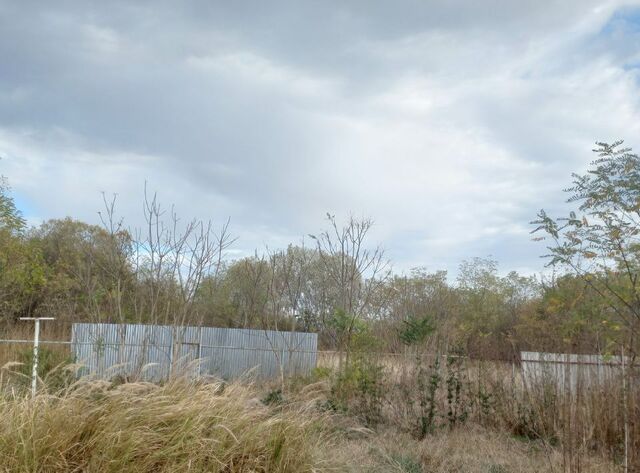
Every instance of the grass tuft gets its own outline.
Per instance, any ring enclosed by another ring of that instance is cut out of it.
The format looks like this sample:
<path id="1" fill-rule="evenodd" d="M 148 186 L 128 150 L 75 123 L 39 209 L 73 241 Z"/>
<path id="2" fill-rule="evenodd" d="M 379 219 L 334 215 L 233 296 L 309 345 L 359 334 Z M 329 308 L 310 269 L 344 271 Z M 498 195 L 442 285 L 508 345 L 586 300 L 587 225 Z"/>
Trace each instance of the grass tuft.
<path id="1" fill-rule="evenodd" d="M 34 398 L 5 394 L 0 401 L 0 472 L 118 472 L 125 471 L 148 472 L 320 472 L 332 469 L 322 454 L 332 442 L 323 418 L 307 403 L 289 404 L 276 410 L 255 402 L 256 395 L 250 386 L 196 383 L 183 379 L 175 379 L 162 386 L 141 382 L 116 385 L 99 381 L 80 381 L 57 395 L 40 394 Z"/>

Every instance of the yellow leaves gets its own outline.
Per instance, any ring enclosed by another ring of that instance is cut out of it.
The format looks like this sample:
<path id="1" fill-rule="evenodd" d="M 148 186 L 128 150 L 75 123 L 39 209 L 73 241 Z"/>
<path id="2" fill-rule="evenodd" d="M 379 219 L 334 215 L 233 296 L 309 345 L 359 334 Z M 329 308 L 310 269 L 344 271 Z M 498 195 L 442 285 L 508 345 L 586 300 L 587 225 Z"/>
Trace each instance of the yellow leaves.
<path id="1" fill-rule="evenodd" d="M 606 320 L 602 320 L 601 323 L 604 327 L 616 332 L 618 332 L 622 330 L 621 324 L 617 323 L 611 323 L 610 321 Z"/>
<path id="2" fill-rule="evenodd" d="M 562 309 L 564 305 L 563 301 L 559 298 L 554 296 L 551 296 L 547 302 L 547 310 L 555 314 L 555 313 L 559 313 Z"/>

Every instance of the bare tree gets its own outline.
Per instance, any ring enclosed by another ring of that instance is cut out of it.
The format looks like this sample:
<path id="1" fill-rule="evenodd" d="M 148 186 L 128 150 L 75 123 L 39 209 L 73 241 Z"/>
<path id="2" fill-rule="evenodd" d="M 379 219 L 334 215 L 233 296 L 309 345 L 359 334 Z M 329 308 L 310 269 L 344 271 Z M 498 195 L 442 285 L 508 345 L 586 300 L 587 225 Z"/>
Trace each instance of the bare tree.
<path id="1" fill-rule="evenodd" d="M 315 251 L 309 251 L 302 241 L 302 246 L 296 247 L 290 244 L 286 250 L 274 251 L 267 250 L 269 265 L 269 273 L 267 285 L 268 291 L 268 307 L 264 313 L 262 325 L 265 331 L 265 335 L 272 348 L 280 369 L 280 375 L 282 387 L 284 389 L 286 370 L 292 368 L 295 356 L 300 356 L 301 337 L 296 336 L 300 319 L 300 307 L 305 295 L 305 289 L 308 285 L 310 264 L 315 255 Z M 278 333 L 274 338 L 268 330 L 285 331 L 288 333 Z M 288 355 L 288 363 L 285 362 L 285 355 Z"/>
<path id="2" fill-rule="evenodd" d="M 125 291 L 124 268 L 128 267 L 134 276 L 127 291 L 131 296 L 129 311 L 134 320 L 178 326 L 183 326 L 188 322 L 196 324 L 201 322 L 194 302 L 197 291 L 206 277 L 216 278 L 222 266 L 225 252 L 234 241 L 229 234 L 229 219 L 216 232 L 211 221 L 193 220 L 182 223 L 173 207 L 167 212 L 158 201 L 156 194 L 149 195 L 145 186 L 143 209 L 146 224 L 144 228 L 126 232 L 129 238 L 127 251 L 115 251 L 108 261 L 111 273 L 115 281 L 116 319 L 124 322 L 123 295 Z M 104 198 L 105 210 L 101 215 L 103 226 L 114 239 L 121 238 L 124 232 L 122 220 L 115 217 L 115 197 L 110 200 Z"/>
<path id="3" fill-rule="evenodd" d="M 316 241 L 320 260 L 326 276 L 336 288 L 337 298 L 334 308 L 336 318 L 342 319 L 336 325 L 336 343 L 341 354 L 339 363 L 342 363 L 342 353 L 348 358 L 356 321 L 365 317 L 370 316 L 375 293 L 391 275 L 391 267 L 380 245 L 371 249 L 366 246 L 367 236 L 373 226 L 373 222 L 370 218 L 356 219 L 352 216 L 345 226 L 339 227 L 334 216 L 327 214 L 330 227 L 319 235 L 309 235 Z"/>

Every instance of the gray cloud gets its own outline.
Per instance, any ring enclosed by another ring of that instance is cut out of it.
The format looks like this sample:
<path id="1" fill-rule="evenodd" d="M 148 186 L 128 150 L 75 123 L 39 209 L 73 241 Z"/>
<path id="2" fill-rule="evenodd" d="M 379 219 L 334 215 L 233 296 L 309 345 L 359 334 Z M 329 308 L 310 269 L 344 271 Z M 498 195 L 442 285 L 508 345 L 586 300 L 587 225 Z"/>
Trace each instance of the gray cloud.
<path id="1" fill-rule="evenodd" d="M 0 0 L 0 149 L 2 173 L 7 175 L 32 221 L 68 214 L 96 222 L 102 191 L 118 192 L 123 215 L 135 226 L 144 182 L 185 215 L 221 220 L 231 215 L 239 254 L 264 245 L 279 246 L 322 228 L 324 213 L 371 215 L 376 221 L 375 238 L 385 244 L 401 269 L 416 265 L 454 269 L 461 258 L 490 254 L 500 259 L 504 269 L 540 270 L 542 247 L 529 241 L 528 224 L 539 207 L 561 210 L 562 192 L 572 171 L 586 168 L 593 141 L 625 138 L 635 146 L 640 128 L 640 4 L 619 1 L 491 2 L 247 2 L 13 2 Z"/>

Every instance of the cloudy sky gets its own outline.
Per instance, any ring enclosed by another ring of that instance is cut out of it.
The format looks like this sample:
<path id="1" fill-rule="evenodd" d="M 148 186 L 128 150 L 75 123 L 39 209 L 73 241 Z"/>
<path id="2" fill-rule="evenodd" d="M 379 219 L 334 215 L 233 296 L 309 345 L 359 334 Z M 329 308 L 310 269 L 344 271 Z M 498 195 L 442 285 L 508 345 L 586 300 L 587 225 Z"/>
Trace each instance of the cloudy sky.
<path id="1" fill-rule="evenodd" d="M 0 173 L 8 177 L 18 204 L 31 223 L 68 215 L 97 223 L 102 191 L 118 194 L 120 212 L 132 227 L 139 223 L 144 182 L 183 216 L 222 221 L 230 216 L 236 256 L 257 248 L 282 246 L 325 228 L 324 214 L 370 216 L 377 222 L 371 241 L 383 243 L 399 271 L 418 265 L 453 270 L 466 257 L 493 255 L 504 269 L 535 273 L 542 268 L 543 245 L 530 241 L 529 224 L 540 207 L 559 212 L 571 172 L 586 169 L 594 142 L 621 139 L 640 150 L 640 2 L 575 0 L 541 1 L 292 1 L 285 2 L 169 1 L 0 1 Z"/>

